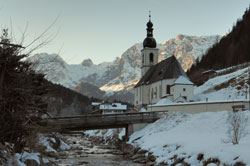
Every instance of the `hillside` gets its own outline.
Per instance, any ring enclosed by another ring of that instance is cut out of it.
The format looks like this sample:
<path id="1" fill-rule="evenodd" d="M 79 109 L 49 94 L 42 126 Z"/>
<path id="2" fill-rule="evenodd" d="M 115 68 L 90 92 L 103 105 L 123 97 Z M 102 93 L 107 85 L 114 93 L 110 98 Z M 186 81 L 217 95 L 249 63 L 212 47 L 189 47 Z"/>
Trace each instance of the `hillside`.
<path id="1" fill-rule="evenodd" d="M 48 93 L 45 97 L 47 102 L 48 102 L 48 112 L 53 116 L 66 116 L 81 115 L 89 113 L 91 110 L 91 99 L 90 99 L 86 96 L 80 94 L 72 90 L 60 85 L 54 84 L 48 81 L 44 81 L 48 87 Z"/>
<path id="2" fill-rule="evenodd" d="M 225 36 L 221 39 L 219 43 L 215 44 L 212 48 L 208 50 L 207 54 L 204 55 L 198 63 L 193 65 L 188 73 L 188 74 L 191 78 L 192 81 L 201 84 L 207 79 L 205 78 L 204 77 L 201 81 L 200 79 L 201 77 L 201 73 L 204 71 L 213 69 L 216 70 L 247 62 L 250 61 L 250 55 L 249 57 L 250 50 L 250 46 L 249 48 L 250 42 L 250 11 L 248 8 L 241 19 L 237 20 L 237 22 L 233 27 L 230 33 Z"/>
<path id="3" fill-rule="evenodd" d="M 243 166 L 250 165 L 250 160 L 249 156 L 250 150 L 248 147 L 250 146 L 250 133 L 249 135 L 250 128 L 249 124 L 250 114 L 249 110 L 241 113 L 247 120 L 245 122 L 246 127 L 242 131 L 242 135 L 239 144 L 233 144 L 230 125 L 228 118 L 230 113 L 227 110 L 219 112 L 207 112 L 196 114 L 175 113 L 168 116 L 163 116 L 157 121 L 148 125 L 144 128 L 133 133 L 130 137 L 127 143 L 134 147 L 126 146 L 128 150 L 125 149 L 125 153 L 129 151 L 130 158 L 135 161 L 143 161 L 143 157 L 154 161 L 151 165 L 178 165 L 205 166 L 226 165 Z M 113 143 L 115 139 L 119 138 L 120 140 L 125 134 L 125 129 L 120 130 L 112 129 L 106 130 L 94 130 L 85 132 L 87 135 L 102 138 L 107 143 Z"/>
<path id="4" fill-rule="evenodd" d="M 210 79 L 203 84 L 203 85 L 196 87 L 195 87 L 194 91 L 195 99 L 196 101 L 200 101 L 198 100 L 205 101 L 207 97 L 209 101 L 228 100 L 242 100 L 249 99 L 249 88 L 248 90 L 249 85 L 248 78 L 249 78 L 248 71 L 248 67 L 244 67 L 246 68 L 239 69 L 235 71 L 220 75 Z"/>
<path id="5" fill-rule="evenodd" d="M 250 130 L 249 124 L 245 129 L 239 144 L 234 146 L 230 140 L 231 138 L 228 132 L 230 127 L 228 120 L 228 111 L 223 111 L 221 112 L 210 112 L 195 114 L 174 114 L 168 117 L 164 117 L 152 124 L 150 124 L 143 129 L 132 134 L 128 142 L 135 147 L 139 147 L 142 149 L 147 151 L 156 157 L 156 162 L 168 165 L 174 165 L 176 164 L 183 165 L 187 164 L 192 165 L 236 165 L 241 163 L 243 165 L 250 165 L 250 160 L 249 156 L 250 150 L 248 147 L 250 146 L 250 135 L 246 133 Z M 246 117 L 250 118 L 250 112 L 248 110 L 242 114 Z"/>

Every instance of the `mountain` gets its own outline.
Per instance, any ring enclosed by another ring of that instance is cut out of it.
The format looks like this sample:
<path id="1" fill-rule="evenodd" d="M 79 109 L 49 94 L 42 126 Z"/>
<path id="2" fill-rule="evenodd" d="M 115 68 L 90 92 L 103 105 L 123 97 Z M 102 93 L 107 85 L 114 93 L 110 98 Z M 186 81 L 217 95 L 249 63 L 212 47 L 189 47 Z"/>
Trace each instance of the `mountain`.
<path id="1" fill-rule="evenodd" d="M 72 90 L 61 85 L 51 83 L 50 81 L 44 80 L 44 82 L 48 88 L 48 93 L 43 97 L 45 97 L 47 102 L 48 102 L 48 111 L 51 116 L 56 116 L 54 117 L 61 116 L 66 116 L 81 115 L 89 113 L 91 110 L 91 102 L 92 100 L 87 97 L 80 94 Z"/>
<path id="2" fill-rule="evenodd" d="M 100 90 L 99 87 L 96 86 L 91 84 L 80 82 L 77 86 L 72 89 L 75 91 L 76 91 L 81 94 L 85 95 L 89 97 L 92 97 L 100 99 L 104 99 L 105 91 Z"/>
<path id="3" fill-rule="evenodd" d="M 58 55 L 54 54 L 40 53 L 28 58 L 27 60 L 33 62 L 34 64 L 33 68 L 37 71 L 45 74 L 47 79 L 55 83 L 60 84 L 69 88 L 73 88 L 77 86 L 81 82 L 90 84 L 99 87 L 103 91 L 109 92 L 112 91 L 125 91 L 129 90 L 132 94 L 132 88 L 138 81 L 141 75 L 141 69 L 140 71 L 141 61 L 141 57 L 140 52 L 143 47 L 141 43 L 137 43 L 131 47 L 122 54 L 120 58 L 118 57 L 112 62 L 104 62 L 99 64 L 95 64 L 89 59 L 84 60 L 79 64 L 68 64 Z M 159 61 L 163 60 L 172 55 L 175 55 L 178 60 L 181 64 L 185 71 L 193 64 L 196 58 L 200 57 L 206 53 L 207 49 L 212 46 L 220 40 L 221 36 L 203 36 L 199 37 L 182 35 L 178 35 L 176 38 L 160 43 L 156 46 L 159 48 Z"/>

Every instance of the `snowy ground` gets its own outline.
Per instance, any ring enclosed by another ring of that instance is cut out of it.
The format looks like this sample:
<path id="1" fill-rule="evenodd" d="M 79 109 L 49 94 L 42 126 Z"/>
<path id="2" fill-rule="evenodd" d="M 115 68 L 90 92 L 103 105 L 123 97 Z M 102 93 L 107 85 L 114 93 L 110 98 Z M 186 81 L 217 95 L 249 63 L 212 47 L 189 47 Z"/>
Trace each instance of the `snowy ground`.
<path id="1" fill-rule="evenodd" d="M 194 88 L 194 93 L 196 102 L 197 101 L 205 101 L 207 97 L 209 101 L 213 101 L 224 100 L 222 101 L 229 100 L 233 100 L 246 99 L 246 88 L 243 88 L 240 90 L 237 89 L 237 86 L 240 86 L 238 82 L 244 80 L 248 79 L 248 75 L 247 74 L 248 68 L 243 68 L 243 69 L 224 75 L 220 76 L 210 79 L 202 85 Z M 232 79 L 236 80 L 231 82 L 233 83 L 229 83 L 229 86 L 221 89 L 217 91 L 213 88 L 227 82 Z"/>
<path id="2" fill-rule="evenodd" d="M 153 154 L 157 159 L 157 163 L 164 162 L 172 163 L 173 156 L 177 155 L 180 158 L 185 158 L 184 161 L 192 165 L 202 165 L 202 162 L 197 159 L 198 154 L 204 154 L 204 158 L 203 161 L 212 158 L 219 158 L 220 163 L 233 164 L 240 161 L 250 165 L 250 134 L 246 134 L 250 131 L 250 126 L 248 123 L 245 134 L 238 145 L 234 145 L 229 141 L 228 132 L 227 133 L 229 124 L 227 120 L 228 112 L 226 111 L 220 112 L 210 113 L 210 112 L 191 115 L 192 114 L 187 114 L 177 113 L 168 117 L 163 117 L 154 123 L 147 126 L 143 129 L 134 133 L 130 138 L 129 143 L 153 153 Z M 250 119 L 250 112 L 247 111 L 243 114 Z"/>

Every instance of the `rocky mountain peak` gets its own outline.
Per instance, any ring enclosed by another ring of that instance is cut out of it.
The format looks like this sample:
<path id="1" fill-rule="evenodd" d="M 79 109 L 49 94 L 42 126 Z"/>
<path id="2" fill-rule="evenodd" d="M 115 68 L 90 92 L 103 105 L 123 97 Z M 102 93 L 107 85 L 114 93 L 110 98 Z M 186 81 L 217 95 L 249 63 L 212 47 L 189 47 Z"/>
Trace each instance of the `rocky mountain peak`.
<path id="1" fill-rule="evenodd" d="M 174 39 L 177 40 L 183 40 L 185 37 L 186 36 L 182 34 L 178 34 L 176 38 Z"/>
<path id="2" fill-rule="evenodd" d="M 83 60 L 81 64 L 86 67 L 89 67 L 93 65 L 93 64 L 92 60 L 88 58 L 88 59 Z"/>

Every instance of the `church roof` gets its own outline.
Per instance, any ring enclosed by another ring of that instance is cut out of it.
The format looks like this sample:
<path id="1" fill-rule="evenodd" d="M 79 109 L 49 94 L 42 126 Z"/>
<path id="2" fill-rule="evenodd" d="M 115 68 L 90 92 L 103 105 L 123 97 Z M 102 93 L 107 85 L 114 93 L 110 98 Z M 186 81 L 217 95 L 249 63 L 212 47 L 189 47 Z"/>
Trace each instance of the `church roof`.
<path id="1" fill-rule="evenodd" d="M 183 76 L 179 76 L 178 79 L 173 83 L 175 84 L 188 85 L 193 85 L 193 84 L 188 78 Z"/>
<path id="2" fill-rule="evenodd" d="M 189 78 L 188 77 L 175 57 L 176 56 L 172 56 L 168 58 L 153 66 L 149 69 L 136 85 L 135 87 L 151 84 L 151 83 L 156 82 L 160 80 L 167 79 L 178 78 L 179 76 L 183 76 L 187 78 Z"/>

